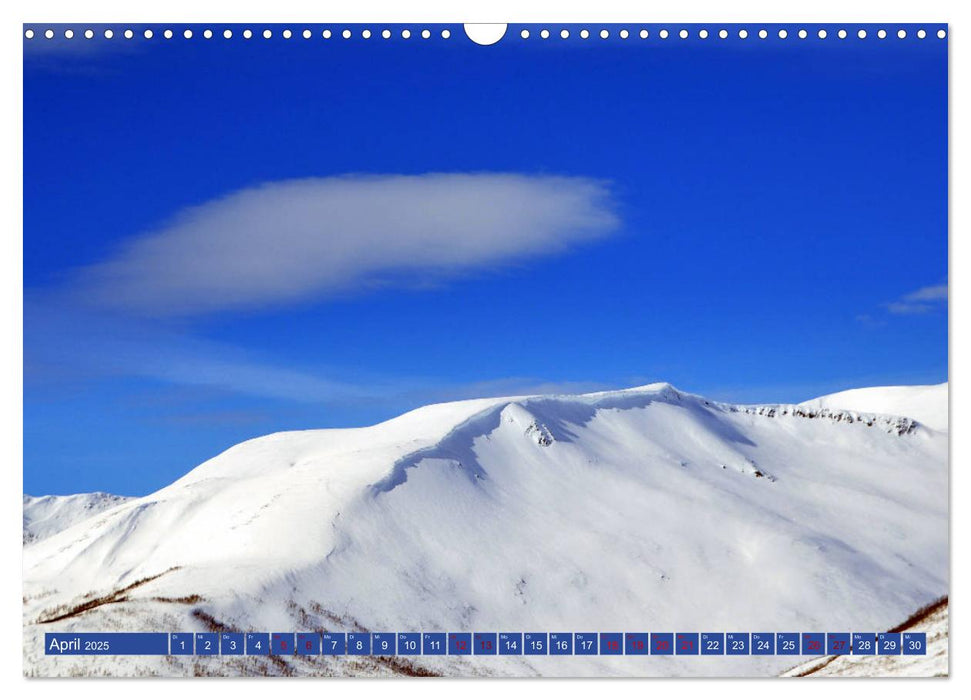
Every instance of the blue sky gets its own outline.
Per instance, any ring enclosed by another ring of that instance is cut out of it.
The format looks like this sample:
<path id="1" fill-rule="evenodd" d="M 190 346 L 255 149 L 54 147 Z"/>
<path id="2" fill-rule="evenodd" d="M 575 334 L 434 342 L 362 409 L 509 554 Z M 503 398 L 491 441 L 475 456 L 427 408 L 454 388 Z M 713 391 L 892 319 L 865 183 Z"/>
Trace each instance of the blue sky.
<path id="1" fill-rule="evenodd" d="M 242 40 L 237 26 L 234 39 L 141 39 L 24 41 L 24 489 L 33 494 L 102 490 L 138 495 L 159 488 L 237 441 L 278 430 L 371 424 L 425 403 L 484 395 L 617 388 L 660 380 L 722 400 L 793 402 L 853 386 L 947 380 L 947 41 L 869 37 L 789 39 L 668 39 L 623 39 L 520 40 L 516 27 L 496 47 L 476 47 L 453 28 L 451 39 L 362 39 L 282 38 Z"/>

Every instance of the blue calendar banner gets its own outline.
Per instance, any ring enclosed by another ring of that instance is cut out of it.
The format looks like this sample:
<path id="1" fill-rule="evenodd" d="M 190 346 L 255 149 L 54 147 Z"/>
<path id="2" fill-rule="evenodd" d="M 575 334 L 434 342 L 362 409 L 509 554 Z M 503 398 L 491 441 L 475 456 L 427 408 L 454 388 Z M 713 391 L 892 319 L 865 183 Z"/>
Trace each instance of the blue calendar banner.
<path id="1" fill-rule="evenodd" d="M 423 655 L 445 655 L 446 651 L 446 637 L 445 633 L 424 633 L 422 640 Z"/>
<path id="2" fill-rule="evenodd" d="M 861 633 L 857 632 L 852 634 L 852 653 L 855 655 L 872 655 L 876 654 L 877 641 L 877 637 L 876 633 Z"/>
<path id="3" fill-rule="evenodd" d="M 647 655 L 649 652 L 649 634 L 645 632 L 643 633 L 625 633 L 625 655 Z"/>
<path id="4" fill-rule="evenodd" d="M 170 636 L 170 653 L 173 655 L 194 655 L 194 634 L 190 633 L 172 633 Z"/>
<path id="5" fill-rule="evenodd" d="M 737 632 L 733 633 L 726 633 L 726 655 L 748 655 L 750 652 L 750 637 L 749 633 L 742 633 Z"/>
<path id="6" fill-rule="evenodd" d="M 825 647 L 825 633 L 802 633 L 802 655 L 823 655 Z"/>
<path id="7" fill-rule="evenodd" d="M 471 633 L 450 633 L 448 636 L 448 655 L 471 655 L 472 651 L 472 637 Z"/>
<path id="8" fill-rule="evenodd" d="M 849 654 L 851 650 L 850 645 L 850 633 L 827 633 L 827 654 L 832 655 L 842 655 Z"/>
<path id="9" fill-rule="evenodd" d="M 597 655 L 599 650 L 597 633 L 574 633 L 574 653 L 577 655 Z"/>
<path id="10" fill-rule="evenodd" d="M 529 632 L 524 634 L 524 653 L 527 655 L 546 655 L 548 652 L 548 633 Z"/>
<path id="11" fill-rule="evenodd" d="M 878 634 L 878 654 L 883 655 L 897 655 L 901 654 L 901 633 L 890 633 L 886 632 Z"/>
<path id="12" fill-rule="evenodd" d="M 386 633 L 372 633 L 372 650 L 374 655 L 387 656 L 396 655 L 396 634 L 384 632 Z"/>
<path id="13" fill-rule="evenodd" d="M 905 632 L 902 636 L 902 655 L 922 655 L 926 654 L 926 632 Z"/>
<path id="14" fill-rule="evenodd" d="M 170 635 L 166 633 L 63 633 L 45 633 L 44 640 L 45 655 L 57 656 L 76 655 L 165 655 L 169 653 Z M 191 635 L 188 636 L 187 646 L 191 649 Z M 193 653 L 190 651 L 174 653 Z"/>
<path id="15" fill-rule="evenodd" d="M 573 655 L 573 634 L 565 632 L 558 632 L 549 634 L 549 653 L 552 655 Z"/>
<path id="16" fill-rule="evenodd" d="M 296 641 L 295 650 L 297 655 L 320 655 L 321 645 L 321 638 L 319 633 L 312 633 L 304 632 L 296 634 Z"/>
<path id="17" fill-rule="evenodd" d="M 322 653 L 325 655 L 345 655 L 347 652 L 347 644 L 346 633 L 340 632 L 324 632 L 322 635 Z"/>
<path id="18" fill-rule="evenodd" d="M 779 655 L 800 655 L 800 637 L 799 633 L 793 632 L 781 632 L 776 634 L 776 653 Z"/>
<path id="19" fill-rule="evenodd" d="M 754 655 L 774 655 L 776 652 L 776 641 L 774 633 L 751 633 L 751 653 Z"/>
<path id="20" fill-rule="evenodd" d="M 397 635 L 398 641 L 398 655 L 417 655 L 421 654 L 422 648 L 421 633 L 400 633 Z"/>
<path id="21" fill-rule="evenodd" d="M 600 633 L 600 655 L 621 655 L 623 652 L 623 633 Z"/>
<path id="22" fill-rule="evenodd" d="M 196 655 L 219 655 L 219 639 L 217 633 L 196 633 L 195 638 Z"/>
<path id="23" fill-rule="evenodd" d="M 248 655 L 269 655 L 270 651 L 270 639 L 268 633 L 247 633 L 245 637 L 245 653 Z"/>
<path id="24" fill-rule="evenodd" d="M 473 652 L 477 655 L 494 655 L 498 654 L 498 633 L 475 633 L 473 640 Z"/>
<path id="25" fill-rule="evenodd" d="M 220 636 L 220 653 L 223 655 L 243 655 L 245 650 L 244 634 L 240 633 L 222 633 Z"/>
<path id="26" fill-rule="evenodd" d="M 271 633 L 271 639 L 270 652 L 274 655 L 294 655 L 294 633 Z"/>
<path id="27" fill-rule="evenodd" d="M 523 633 L 499 633 L 499 655 L 521 655 L 523 652 Z"/>
<path id="28" fill-rule="evenodd" d="M 650 638 L 650 651 L 651 655 L 673 655 L 674 651 L 674 633 L 651 633 Z"/>
<path id="29" fill-rule="evenodd" d="M 699 655 L 700 634 L 696 633 L 677 633 L 675 637 L 675 653 L 678 655 Z"/>
<path id="30" fill-rule="evenodd" d="M 701 633 L 700 653 L 703 655 L 725 655 L 725 637 L 724 633 Z"/>
<path id="31" fill-rule="evenodd" d="M 208 656 L 269 655 L 333 656 L 456 655 L 550 655 L 554 656 L 589 655 L 755 655 L 828 656 L 852 654 L 861 655 L 927 655 L 927 632 L 828 632 L 752 632 L 709 633 L 686 632 L 604 632 L 600 633 L 542 632 L 512 633 L 481 632 L 417 633 L 368 632 L 188 633 L 44 633 L 46 655 L 112 654 L 119 655 L 189 655 Z"/>

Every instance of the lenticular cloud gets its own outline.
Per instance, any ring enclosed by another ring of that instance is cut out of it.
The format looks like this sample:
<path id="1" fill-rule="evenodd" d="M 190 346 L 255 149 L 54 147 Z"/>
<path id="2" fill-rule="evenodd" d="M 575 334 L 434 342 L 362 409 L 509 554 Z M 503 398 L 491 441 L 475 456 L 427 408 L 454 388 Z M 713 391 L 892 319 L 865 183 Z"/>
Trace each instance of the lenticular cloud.
<path id="1" fill-rule="evenodd" d="M 435 281 L 472 269 L 512 263 L 530 257 L 550 255 L 613 233 L 619 225 L 607 183 L 586 178 L 505 174 L 432 174 L 415 176 L 345 176 L 272 182 L 238 191 L 178 213 L 166 226 L 132 240 L 107 261 L 80 270 L 72 293 L 97 305 L 156 315 L 193 315 L 227 309 L 246 309 L 345 294 L 379 286 Z"/>

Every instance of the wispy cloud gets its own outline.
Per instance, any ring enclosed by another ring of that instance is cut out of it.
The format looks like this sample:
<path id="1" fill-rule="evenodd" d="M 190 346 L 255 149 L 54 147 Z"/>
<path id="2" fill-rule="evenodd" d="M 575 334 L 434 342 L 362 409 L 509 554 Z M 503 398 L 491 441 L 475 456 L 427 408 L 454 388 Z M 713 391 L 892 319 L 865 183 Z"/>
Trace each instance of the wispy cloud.
<path id="1" fill-rule="evenodd" d="M 347 176 L 272 182 L 239 191 L 178 213 L 165 227 L 132 240 L 107 261 L 80 270 L 73 280 L 70 295 L 98 306 L 156 316 L 190 316 L 225 310 L 250 309 L 334 296 L 391 285 L 413 285 L 441 281 L 465 271 L 518 263 L 532 258 L 554 254 L 613 233 L 619 225 L 607 183 L 586 178 L 505 174 L 429 174 L 416 176 Z"/>
<path id="2" fill-rule="evenodd" d="M 890 314 L 901 315 L 926 314 L 946 304 L 948 299 L 948 288 L 946 284 L 942 284 L 923 287 L 904 295 L 899 299 L 885 304 L 884 306 Z"/>
<path id="3" fill-rule="evenodd" d="M 84 313 L 76 309 L 62 309 L 28 299 L 25 303 L 24 344 L 29 362 L 24 365 L 27 380 L 68 383 L 74 380 L 97 379 L 114 376 L 147 379 L 178 386 L 213 389 L 243 395 L 299 402 L 352 401 L 370 400 L 400 389 L 391 381 L 367 378 L 357 382 L 343 379 L 340 373 L 284 366 L 235 346 L 201 338 L 157 324 Z"/>
<path id="4" fill-rule="evenodd" d="M 306 405 L 390 407 L 403 410 L 430 403 L 482 397 L 558 393 L 581 393 L 618 387 L 595 382 L 552 381 L 535 377 L 508 377 L 464 382 L 424 376 L 397 376 L 340 367 L 283 365 L 266 356 L 233 345 L 201 338 L 167 324 L 84 312 L 76 308 L 60 308 L 27 296 L 24 316 L 25 380 L 33 386 L 71 391 L 75 383 L 113 378 L 130 378 L 147 380 L 182 391 L 180 402 L 194 404 L 229 395 Z M 250 415 L 229 411 L 231 420 L 239 420 Z M 151 399 L 157 403 L 164 395 L 154 392 Z"/>

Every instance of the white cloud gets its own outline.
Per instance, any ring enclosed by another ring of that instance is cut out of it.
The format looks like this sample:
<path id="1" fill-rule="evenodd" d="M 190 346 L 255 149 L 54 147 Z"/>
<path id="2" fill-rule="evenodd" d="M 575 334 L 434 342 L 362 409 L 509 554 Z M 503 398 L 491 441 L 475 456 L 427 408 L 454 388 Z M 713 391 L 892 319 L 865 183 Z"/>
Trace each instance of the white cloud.
<path id="1" fill-rule="evenodd" d="M 932 311 L 942 303 L 946 303 L 948 299 L 948 288 L 945 284 L 924 287 L 904 295 L 899 300 L 885 304 L 885 308 L 892 314 L 903 315 L 923 314 Z"/>
<path id="2" fill-rule="evenodd" d="M 903 300 L 908 302 L 937 301 L 947 300 L 948 296 L 948 287 L 945 283 L 940 285 L 926 286 L 904 296 Z"/>
<path id="3" fill-rule="evenodd" d="M 194 315 L 226 309 L 243 309 L 297 302 L 394 284 L 415 284 L 444 279 L 467 270 L 521 262 L 532 257 L 554 254 L 612 233 L 619 225 L 607 184 L 586 178 L 503 174 L 431 174 L 416 176 L 345 176 L 264 183 L 182 211 L 166 226 L 129 242 L 112 259 L 80 270 L 71 295 L 102 306 L 155 315 Z"/>

